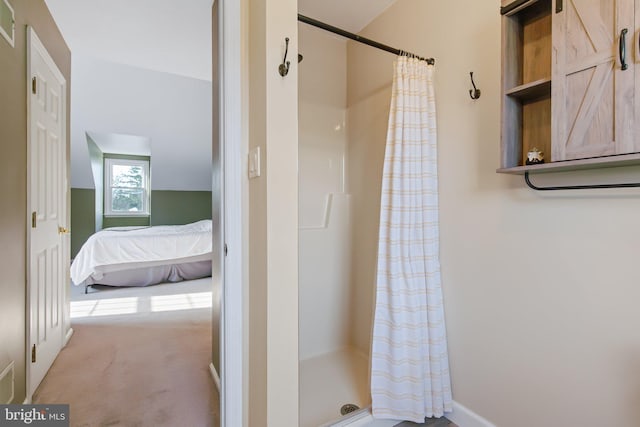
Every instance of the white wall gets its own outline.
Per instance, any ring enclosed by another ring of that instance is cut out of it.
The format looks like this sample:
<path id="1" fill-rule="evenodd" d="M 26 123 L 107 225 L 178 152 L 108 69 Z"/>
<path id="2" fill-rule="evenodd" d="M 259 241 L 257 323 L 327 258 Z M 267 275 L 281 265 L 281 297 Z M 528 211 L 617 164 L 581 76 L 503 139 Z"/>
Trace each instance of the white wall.
<path id="1" fill-rule="evenodd" d="M 351 340 L 353 344 L 360 352 L 369 355 L 372 328 L 378 237 L 380 198 L 385 144 L 391 92 L 390 88 L 369 87 L 372 76 L 376 74 L 376 70 L 369 70 L 366 64 L 370 57 L 357 57 L 361 52 L 365 55 L 376 55 L 386 61 L 390 59 L 385 52 L 360 50 L 363 46 L 354 47 L 350 44 L 348 50 L 348 92 L 366 85 L 366 91 L 357 97 L 350 95 L 348 99 L 348 119 L 347 190 L 352 196 L 352 210 L 353 222 L 351 248 L 352 269 L 351 276 L 352 287 Z M 378 72 L 388 78 L 392 72 L 391 65 L 385 62 Z"/>
<path id="2" fill-rule="evenodd" d="M 343 348 L 349 345 L 350 335 L 348 326 L 350 307 L 349 293 L 351 264 L 350 259 L 350 197 L 344 193 L 344 167 L 346 151 L 346 41 L 304 24 L 299 24 L 299 50 L 304 56 L 299 75 L 299 129 L 298 150 L 299 202 L 299 246 L 300 360 L 306 359 Z"/>
<path id="3" fill-rule="evenodd" d="M 298 425 L 298 216 L 298 181 L 297 177 L 298 141 L 298 65 L 295 60 L 298 42 L 297 33 L 297 5 L 295 0 L 247 0 L 244 10 L 247 14 L 248 52 L 247 63 L 248 75 L 243 87 L 247 94 L 248 114 L 248 130 L 249 148 L 261 147 L 261 177 L 249 180 L 248 187 L 248 275 L 248 374 L 248 426 L 291 427 Z M 285 50 L 285 37 L 290 38 L 289 54 L 291 59 L 291 68 L 287 77 L 282 77 L 277 73 Z"/>
<path id="4" fill-rule="evenodd" d="M 363 35 L 419 54 L 436 57 L 436 90 L 438 111 L 441 220 L 441 260 L 454 399 L 499 426 L 636 426 L 640 424 L 640 320 L 637 257 L 640 247 L 638 220 L 640 201 L 638 190 L 611 190 L 541 194 L 528 189 L 520 177 L 495 174 L 499 162 L 500 120 L 500 21 L 498 0 L 399 0 L 363 31 Z M 361 131 L 376 162 L 384 152 L 384 129 L 375 122 L 388 112 L 393 56 L 365 46 L 349 46 L 349 106 L 360 105 L 370 110 L 369 122 L 348 123 L 353 132 Z M 601 171 L 533 177 L 540 184 L 640 179 L 638 170 L 628 169 L 609 174 Z M 363 162 L 358 170 L 374 182 L 380 179 L 378 165 Z M 473 70 L 483 98 L 473 102 L 469 96 L 469 72 Z M 362 298 L 373 296 L 371 282 L 362 285 Z M 368 215 L 378 217 L 373 208 Z"/>
<path id="5" fill-rule="evenodd" d="M 133 67 L 95 59 L 84 55 L 73 55 L 72 62 L 73 83 L 71 93 L 71 187 L 76 188 L 94 188 L 89 159 L 85 132 L 113 133 L 149 137 L 151 141 L 152 165 L 152 190 L 211 190 L 211 147 L 212 87 L 211 82 Z"/>
<path id="6" fill-rule="evenodd" d="M 299 156 L 298 163 L 300 188 L 299 193 L 299 218 L 301 227 L 315 227 L 323 225 L 327 194 L 344 192 L 344 167 L 346 148 L 346 42 L 336 36 L 305 24 L 298 24 L 300 43 L 299 51 L 305 58 L 300 64 L 299 91 Z"/>

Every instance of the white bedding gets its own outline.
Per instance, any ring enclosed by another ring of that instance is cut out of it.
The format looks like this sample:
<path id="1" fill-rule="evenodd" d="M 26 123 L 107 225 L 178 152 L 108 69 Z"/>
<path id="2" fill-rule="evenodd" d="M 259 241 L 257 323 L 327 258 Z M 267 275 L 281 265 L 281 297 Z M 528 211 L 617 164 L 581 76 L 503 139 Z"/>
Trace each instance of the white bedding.
<path id="1" fill-rule="evenodd" d="M 120 227 L 105 229 L 94 234 L 84 244 L 72 263 L 71 270 L 71 278 L 74 284 L 79 285 L 92 276 L 97 278 L 106 272 L 120 271 L 135 268 L 206 260 L 210 257 L 212 249 L 212 220 L 203 220 L 191 224 L 174 226 L 132 227 Z"/>

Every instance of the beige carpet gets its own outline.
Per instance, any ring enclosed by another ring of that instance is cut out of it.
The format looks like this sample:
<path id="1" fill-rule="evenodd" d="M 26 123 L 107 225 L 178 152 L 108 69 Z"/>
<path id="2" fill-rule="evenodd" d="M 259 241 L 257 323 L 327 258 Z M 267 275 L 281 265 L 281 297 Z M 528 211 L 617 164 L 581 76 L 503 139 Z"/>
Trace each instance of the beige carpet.
<path id="1" fill-rule="evenodd" d="M 198 308 L 190 315 L 189 310 L 178 310 L 174 312 L 144 313 L 73 319 L 72 325 L 75 332 L 69 343 L 60 354 L 34 396 L 34 403 L 70 403 L 71 426 L 219 426 L 219 399 L 208 369 L 211 358 L 211 309 Z M 77 299 L 115 298 L 120 293 L 132 295 L 136 290 L 109 290 L 100 295 L 95 293 Z M 171 285 L 160 285 L 163 294 L 171 295 Z M 184 295 L 184 288 L 176 288 L 176 295 Z"/>

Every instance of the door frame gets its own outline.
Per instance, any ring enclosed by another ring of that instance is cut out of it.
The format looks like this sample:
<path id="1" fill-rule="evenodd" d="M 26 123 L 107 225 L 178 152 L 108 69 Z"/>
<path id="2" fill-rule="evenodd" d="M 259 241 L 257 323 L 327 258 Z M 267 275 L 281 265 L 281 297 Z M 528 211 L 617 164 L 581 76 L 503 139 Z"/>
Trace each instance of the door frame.
<path id="1" fill-rule="evenodd" d="M 247 188 L 246 152 L 248 147 L 247 136 L 243 129 L 245 102 L 243 87 L 246 80 L 246 73 L 242 65 L 246 53 L 243 12 L 243 1 L 225 0 L 216 0 L 218 4 L 219 70 L 219 134 L 221 146 L 222 211 L 223 239 L 228 250 L 224 258 L 220 340 L 221 387 L 220 392 L 221 416 L 221 426 L 226 427 L 247 425 L 248 405 L 245 398 L 247 389 L 245 376 L 247 355 L 245 351 L 245 326 L 244 299 L 246 284 L 245 264 L 246 256 L 246 225 L 248 220 L 246 210 Z"/>
<path id="2" fill-rule="evenodd" d="M 67 81 L 37 35 L 33 27 L 27 25 L 26 32 L 26 51 L 27 57 L 26 78 L 27 130 L 27 198 L 26 209 L 27 216 L 26 221 L 26 270 L 25 274 L 26 296 L 26 318 L 25 327 L 26 337 L 25 341 L 26 393 L 25 403 L 31 403 L 34 390 L 31 389 L 31 356 L 33 307 L 32 303 L 31 262 L 31 227 L 30 214 L 32 210 L 31 202 L 32 188 L 31 175 L 32 167 L 31 163 L 32 147 L 31 121 L 32 115 L 30 102 L 32 94 L 31 78 L 31 53 L 34 46 L 42 53 L 43 59 L 57 79 L 62 83 L 61 99 L 63 107 L 60 112 L 62 126 L 61 139 L 65 153 L 63 157 L 63 183 L 65 196 L 61 207 L 63 214 L 60 219 L 65 223 L 63 227 L 68 228 L 68 196 L 69 192 L 68 183 L 67 134 Z M 61 331 L 61 349 L 65 346 L 74 331 L 70 328 L 66 330 L 68 319 L 68 308 L 66 304 L 67 293 L 66 279 L 68 274 L 64 273 L 65 278 L 62 282 L 63 289 L 60 289 L 60 309 L 62 326 Z M 67 235 L 65 233 L 61 244 L 63 255 L 63 272 L 69 271 L 65 266 L 69 264 Z"/>
<path id="3" fill-rule="evenodd" d="M 220 136 L 223 160 L 221 169 L 223 190 L 222 210 L 224 242 L 229 249 L 224 261 L 221 318 L 221 388 L 220 392 L 221 410 L 221 426 L 244 426 L 246 408 L 243 402 L 246 388 L 244 374 L 246 359 L 244 351 L 245 324 L 244 319 L 244 266 L 246 213 L 244 208 L 246 197 L 245 166 L 241 159 L 246 147 L 246 136 L 242 130 L 244 101 L 243 88 L 245 74 L 237 72 L 242 69 L 244 31 L 245 25 L 242 18 L 242 1 L 217 0 L 219 9 L 218 31 L 220 43 L 219 61 L 220 119 Z M 31 227 L 27 220 L 27 250 L 26 297 L 27 303 L 26 330 L 26 383 L 27 396 L 25 403 L 30 402 L 34 391 L 30 386 L 31 301 L 30 262 L 30 249 Z M 30 59 L 31 37 L 41 43 L 30 26 L 27 31 L 27 97 L 31 96 Z M 30 151 L 30 129 L 27 133 L 27 212 L 31 212 Z M 66 147 L 67 133 L 66 117 L 67 111 L 66 79 L 60 74 L 61 79 L 64 83 L 63 100 L 63 125 L 62 138 Z M 72 334 L 72 328 L 67 331 L 62 327 L 62 346 Z M 27 101 L 27 117 L 30 124 L 30 107 Z M 241 218 L 241 220 L 224 221 L 224 218 Z M 64 313 L 65 306 L 63 297 L 61 309 Z M 65 221 L 68 220 L 65 203 Z M 55 62 L 49 57 L 56 70 Z M 65 171 L 68 166 L 65 157 Z"/>

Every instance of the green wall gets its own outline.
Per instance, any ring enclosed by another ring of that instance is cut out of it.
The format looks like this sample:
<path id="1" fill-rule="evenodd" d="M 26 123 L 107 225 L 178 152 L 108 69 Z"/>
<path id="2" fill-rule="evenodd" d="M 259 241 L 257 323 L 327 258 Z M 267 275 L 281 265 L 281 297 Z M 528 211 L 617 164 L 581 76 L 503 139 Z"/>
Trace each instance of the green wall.
<path id="1" fill-rule="evenodd" d="M 115 227 L 130 226 L 146 226 L 150 225 L 150 220 L 148 216 L 130 216 L 132 217 L 124 216 L 103 216 L 103 228 Z"/>
<path id="2" fill-rule="evenodd" d="M 103 217 L 103 228 L 118 226 L 153 225 L 177 225 L 191 223 L 199 220 L 212 218 L 212 193 L 208 191 L 182 191 L 152 190 L 151 197 L 151 217 Z M 95 189 L 71 188 L 71 258 L 75 257 L 83 244 L 95 231 Z"/>
<path id="3" fill-rule="evenodd" d="M 186 224 L 203 219 L 212 219 L 212 193 L 209 191 L 175 191 L 157 190 L 152 192 L 151 199 L 151 225 L 175 225 Z"/>
<path id="4" fill-rule="evenodd" d="M 83 244 L 94 232 L 96 227 L 95 216 L 95 189 L 85 189 L 71 188 L 71 258 L 75 257 Z"/>

